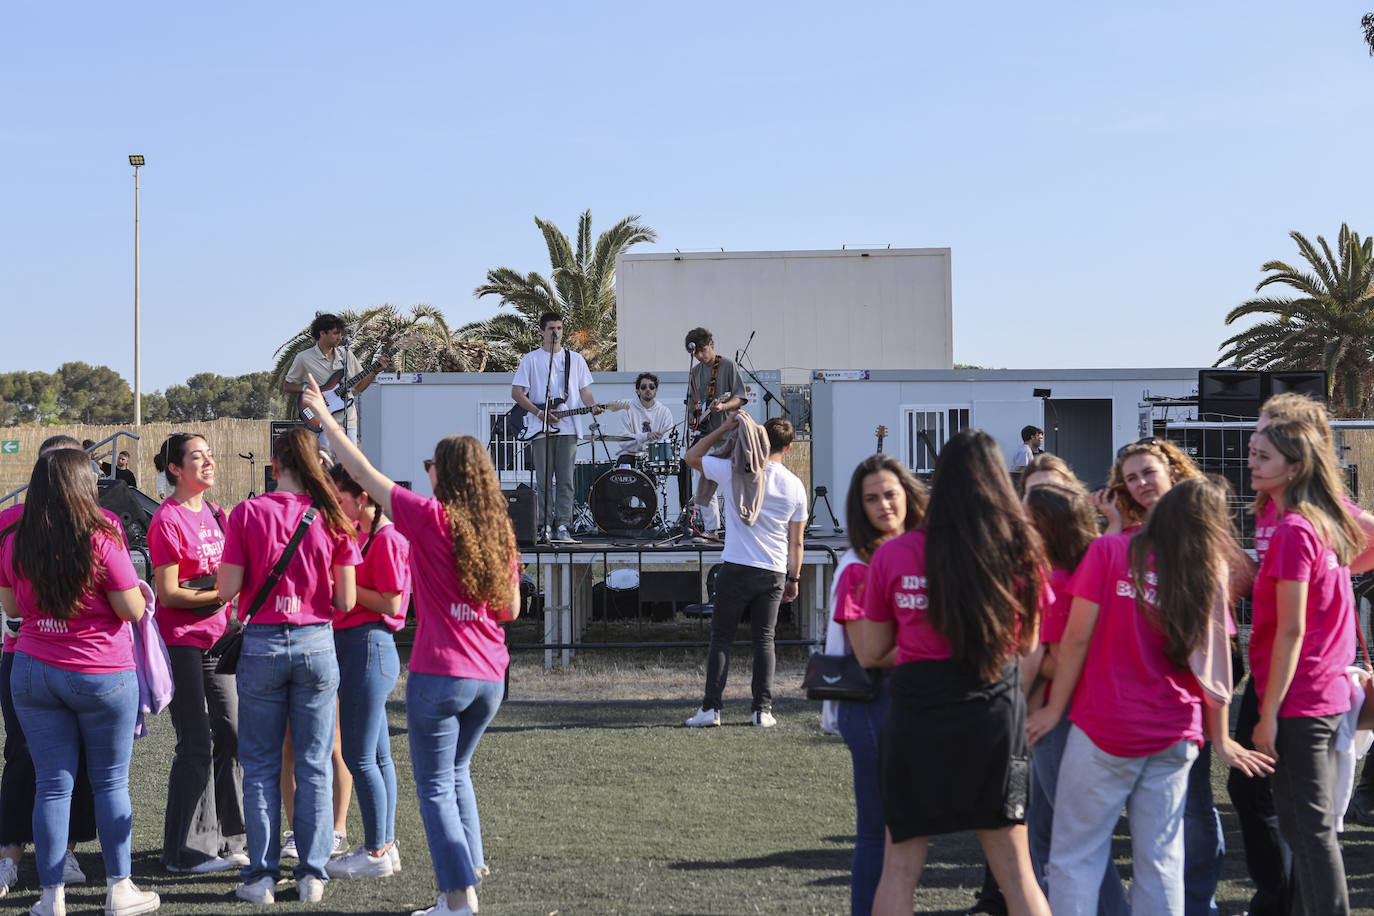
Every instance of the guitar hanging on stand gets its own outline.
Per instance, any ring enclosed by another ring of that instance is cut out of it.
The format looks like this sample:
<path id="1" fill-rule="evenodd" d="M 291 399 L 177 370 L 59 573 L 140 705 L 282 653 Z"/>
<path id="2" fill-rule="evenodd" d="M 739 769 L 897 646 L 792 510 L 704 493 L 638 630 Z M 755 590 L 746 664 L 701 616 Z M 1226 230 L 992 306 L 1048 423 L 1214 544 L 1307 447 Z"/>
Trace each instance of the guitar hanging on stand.
<path id="1" fill-rule="evenodd" d="M 375 366 L 365 369 L 345 380 L 345 369 L 338 369 L 326 379 L 318 381 L 327 409 L 342 425 L 342 419 L 339 415 L 348 409 L 356 400 L 355 396 L 342 397 L 337 393 L 339 389 L 351 392 L 354 385 L 372 372 Z M 304 406 L 304 391 L 297 395 L 297 408 L 300 419 L 312 432 L 319 432 L 322 428 L 322 421 L 314 412 Z M 422 334 L 418 330 L 406 335 L 389 350 L 377 357 L 377 361 L 388 359 L 409 346 Z"/>
<path id="2" fill-rule="evenodd" d="M 883 454 L 884 441 L 888 434 L 887 426 L 883 425 L 878 425 L 875 431 L 875 435 L 877 440 L 876 453 Z"/>

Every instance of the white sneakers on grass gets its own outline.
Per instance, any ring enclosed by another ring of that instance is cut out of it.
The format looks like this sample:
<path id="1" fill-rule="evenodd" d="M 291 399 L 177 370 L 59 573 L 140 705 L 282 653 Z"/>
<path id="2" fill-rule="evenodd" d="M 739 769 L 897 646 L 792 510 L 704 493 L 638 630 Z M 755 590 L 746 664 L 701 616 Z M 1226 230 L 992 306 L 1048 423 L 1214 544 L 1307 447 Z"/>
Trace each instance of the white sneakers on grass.
<path id="1" fill-rule="evenodd" d="M 324 893 L 324 881 L 312 875 L 304 875 L 297 879 L 298 896 L 301 901 L 307 903 L 317 903 L 322 900 Z"/>
<path id="2" fill-rule="evenodd" d="M 752 725 L 766 728 L 773 727 L 777 724 L 777 720 L 770 710 L 758 710 L 753 713 L 752 718 Z"/>
<path id="3" fill-rule="evenodd" d="M 720 710 L 710 710 L 701 708 L 685 722 L 685 726 L 694 728 L 715 727 L 721 724 Z"/>
<path id="4" fill-rule="evenodd" d="M 283 836 L 283 842 L 280 853 L 280 858 L 299 858 L 297 844 L 292 830 L 285 830 Z M 347 850 L 348 846 L 346 834 L 338 831 L 334 831 L 330 856 L 338 855 Z"/>
<path id="5" fill-rule="evenodd" d="M 30 916 L 66 916 L 65 893 L 63 886 L 43 888 L 40 898 L 29 910 Z"/>
<path id="6" fill-rule="evenodd" d="M 16 886 L 18 882 L 17 867 L 15 861 L 7 857 L 0 857 L 0 896 L 4 896 L 12 888 Z"/>
<path id="7" fill-rule="evenodd" d="M 275 880 L 269 875 L 265 875 L 252 882 L 245 882 L 238 885 L 235 890 L 235 896 L 240 899 L 254 904 L 275 904 Z"/>
<path id="8" fill-rule="evenodd" d="M 326 870 L 331 878 L 345 879 L 360 878 L 390 878 L 395 872 L 392 856 L 389 850 L 378 856 L 372 856 L 363 843 L 353 850 L 330 861 L 326 866 Z"/>
<path id="9" fill-rule="evenodd" d="M 160 906 L 160 897 L 156 892 L 139 890 L 129 877 L 117 879 L 107 879 L 107 897 L 104 911 L 107 916 L 136 916 L 157 910 Z"/>
<path id="10" fill-rule="evenodd" d="M 87 877 L 81 868 L 73 851 L 69 849 L 65 852 L 62 879 L 64 885 L 81 884 L 87 882 Z"/>
<path id="11" fill-rule="evenodd" d="M 412 916 L 474 916 L 474 911 L 466 902 L 455 909 L 448 906 L 445 894 L 441 893 L 437 897 L 436 904 L 432 907 L 421 910 L 413 911 Z"/>

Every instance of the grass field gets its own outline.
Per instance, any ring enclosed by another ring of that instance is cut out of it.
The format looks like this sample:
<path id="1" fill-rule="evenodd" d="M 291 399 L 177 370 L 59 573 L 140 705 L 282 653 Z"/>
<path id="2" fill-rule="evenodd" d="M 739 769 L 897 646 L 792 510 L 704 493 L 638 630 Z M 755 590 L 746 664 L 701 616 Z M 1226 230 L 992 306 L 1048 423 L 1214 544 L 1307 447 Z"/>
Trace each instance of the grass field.
<path id="1" fill-rule="evenodd" d="M 702 675 L 677 657 L 662 660 L 648 652 L 631 661 L 592 658 L 582 671 L 544 674 L 532 654 L 519 659 L 512 676 L 512 692 L 476 753 L 474 772 L 491 872 L 481 891 L 482 914 L 516 916 L 635 914 L 730 916 L 734 914 L 845 914 L 852 821 L 849 757 L 841 741 L 819 732 L 819 706 L 799 697 L 800 664 L 794 659 L 779 666 L 778 728 L 748 728 L 747 659 L 733 671 L 722 728 L 697 731 L 680 726 L 698 699 Z M 157 864 L 172 736 L 169 720 L 159 717 L 135 747 L 133 769 L 135 881 L 162 894 L 164 913 L 245 913 L 258 908 L 231 898 L 236 876 L 170 877 Z M 398 829 L 405 870 L 392 879 L 329 882 L 322 906 L 299 905 L 291 882 L 280 887 L 277 909 L 335 913 L 404 913 L 432 903 L 436 891 L 410 776 L 404 712 L 399 688 L 389 706 L 400 785 Z M 921 913 L 959 913 L 971 903 L 981 878 L 981 857 L 972 834 L 936 838 L 915 909 Z M 1374 830 L 1354 827 L 1344 837 L 1353 903 L 1359 913 L 1374 914 Z M 1229 850 L 1219 898 L 1223 915 L 1242 912 L 1250 894 L 1233 813 L 1223 804 Z M 69 912 L 98 912 L 103 904 L 103 867 L 95 843 L 77 850 L 92 884 L 69 889 Z M 21 869 L 21 888 L 0 902 L 0 911 L 21 912 L 36 899 L 37 874 L 28 858 Z M 557 695 L 656 695 L 655 699 L 555 700 Z M 1117 856 L 1129 875 L 1129 841 L 1118 835 Z M 348 832 L 354 844 L 363 836 L 355 802 Z M 1215 771 L 1218 800 L 1225 802 L 1224 774 Z"/>

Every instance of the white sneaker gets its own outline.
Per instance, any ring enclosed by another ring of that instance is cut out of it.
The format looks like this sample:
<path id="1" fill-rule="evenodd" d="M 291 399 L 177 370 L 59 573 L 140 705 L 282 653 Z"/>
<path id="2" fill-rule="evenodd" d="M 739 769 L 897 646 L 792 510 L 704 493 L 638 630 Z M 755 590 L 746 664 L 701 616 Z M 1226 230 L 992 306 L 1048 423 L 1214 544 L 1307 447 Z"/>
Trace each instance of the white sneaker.
<path id="1" fill-rule="evenodd" d="M 562 542 L 575 542 L 575 541 L 566 525 L 559 525 L 554 540 Z"/>
<path id="2" fill-rule="evenodd" d="M 720 726 L 721 722 L 720 711 L 701 708 L 685 722 L 685 726 L 696 728 Z"/>
<path id="3" fill-rule="evenodd" d="M 775 726 L 778 722 L 770 710 L 758 710 L 753 713 L 752 720 L 752 725 L 767 728 Z"/>
<path id="4" fill-rule="evenodd" d="M 476 886 L 468 886 L 465 891 L 466 903 L 469 910 L 474 914 L 478 913 L 479 909 Z"/>
<path id="5" fill-rule="evenodd" d="M 231 867 L 247 867 L 251 862 L 245 852 L 232 852 L 223 857 L 225 861 L 229 863 Z"/>
<path id="6" fill-rule="evenodd" d="M 399 853 L 398 843 L 393 841 L 387 851 L 387 855 L 391 862 L 392 866 L 393 874 L 399 874 L 402 870 L 401 859 Z"/>
<path id="7" fill-rule="evenodd" d="M 348 850 L 348 844 L 346 834 L 342 832 L 336 831 L 333 834 L 333 843 L 330 854 L 332 856 L 336 856 Z"/>
<path id="8" fill-rule="evenodd" d="M 381 878 L 392 877 L 394 870 L 389 852 L 375 857 L 362 844 L 353 850 L 328 862 L 326 866 L 326 871 L 330 877 L 343 879 L 362 878 Z"/>
<path id="9" fill-rule="evenodd" d="M 107 897 L 104 911 L 107 916 L 135 916 L 157 910 L 160 906 L 160 897 L 156 892 L 139 890 L 129 877 L 118 879 L 107 879 Z"/>
<path id="10" fill-rule="evenodd" d="M 298 852 L 293 830 L 285 830 L 283 836 L 283 842 L 280 852 L 280 857 L 285 858 L 298 858 Z"/>
<path id="11" fill-rule="evenodd" d="M 316 903 L 321 902 L 324 894 L 324 881 L 312 875 L 304 875 L 298 879 L 297 884 L 299 899 L 306 903 Z"/>
<path id="12" fill-rule="evenodd" d="M 413 911 L 412 916 L 473 916 L 473 911 L 466 903 L 456 909 L 449 907 L 445 895 L 440 893 L 434 906 L 426 909 Z"/>
<path id="13" fill-rule="evenodd" d="M 64 885 L 81 884 L 87 882 L 87 877 L 81 868 L 73 851 L 67 850 L 64 855 L 62 881 Z"/>
<path id="14" fill-rule="evenodd" d="M 65 897 L 64 886 L 44 888 L 39 899 L 29 910 L 30 916 L 66 916 Z"/>
<path id="15" fill-rule="evenodd" d="M 240 864 L 244 865 L 248 864 L 247 856 L 243 856 L 243 863 L 236 863 L 226 858 L 217 857 L 206 860 L 194 866 L 188 867 L 169 865 L 165 866 L 167 871 L 174 874 L 206 874 L 230 870 Z"/>
<path id="16" fill-rule="evenodd" d="M 261 904 L 275 904 L 275 880 L 269 875 L 265 875 L 252 882 L 245 882 L 238 885 L 235 890 L 235 896 L 250 903 Z"/>
<path id="17" fill-rule="evenodd" d="M 18 884 L 17 867 L 15 861 L 7 857 L 0 857 L 0 896 L 4 896 L 12 888 Z"/>

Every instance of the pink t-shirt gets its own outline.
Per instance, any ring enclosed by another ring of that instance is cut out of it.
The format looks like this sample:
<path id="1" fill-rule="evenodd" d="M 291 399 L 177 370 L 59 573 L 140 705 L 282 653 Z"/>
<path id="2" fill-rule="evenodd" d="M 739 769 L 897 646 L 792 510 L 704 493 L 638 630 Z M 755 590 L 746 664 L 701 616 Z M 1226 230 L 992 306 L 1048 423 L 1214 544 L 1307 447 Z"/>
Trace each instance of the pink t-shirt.
<path id="1" fill-rule="evenodd" d="M 255 624 L 305 625 L 331 622 L 334 615 L 332 604 L 332 568 L 336 566 L 357 566 L 360 558 L 353 535 L 330 530 L 322 514 L 311 525 L 277 585 L 268 595 L 251 622 Z M 231 511 L 226 528 L 226 540 L 221 561 L 242 567 L 244 571 L 240 596 L 242 613 L 246 613 L 261 586 L 288 543 L 297 525 L 313 501 L 307 495 L 276 491 L 240 503 Z"/>
<path id="2" fill-rule="evenodd" d="M 393 486 L 391 500 L 395 526 L 409 541 L 417 620 L 417 629 L 408 668 L 413 673 L 444 675 L 490 681 L 502 680 L 509 661 L 504 632 L 493 618 L 486 604 L 475 604 L 464 591 L 455 566 L 447 520 L 441 503 L 435 499 L 422 497 L 401 486 Z"/>
<path id="3" fill-rule="evenodd" d="M 1039 634 L 1040 643 L 1056 643 L 1062 640 L 1068 619 L 1073 596 L 1065 590 L 1071 576 L 1071 571 L 1055 568 L 1050 571 L 1048 583 L 1054 594 L 1054 599 L 1043 606 Z"/>
<path id="4" fill-rule="evenodd" d="M 1277 507 L 1273 500 L 1267 500 L 1264 507 L 1256 518 L 1254 539 L 1257 563 L 1262 564 L 1269 548 L 1269 542 L 1278 521 L 1278 514 Z M 1344 495 L 1341 501 L 1352 518 L 1358 518 L 1363 511 L 1357 504 Z"/>
<path id="5" fill-rule="evenodd" d="M 139 582 L 121 535 L 92 534 L 91 545 L 98 571 L 95 588 L 83 596 L 84 607 L 70 620 L 54 619 L 38 607 L 32 587 L 26 578 L 16 576 L 13 568 L 14 534 L 0 540 L 0 585 L 14 590 L 16 603 L 23 619 L 14 650 L 64 670 L 85 673 L 107 673 L 134 669 L 132 638 L 127 624 L 116 615 L 106 596 L 107 592 L 122 591 L 137 587 Z"/>
<path id="6" fill-rule="evenodd" d="M 401 610 L 398 616 L 383 615 L 365 608 L 361 603 L 334 621 L 335 630 L 352 628 L 379 621 L 395 633 L 404 627 L 411 592 L 411 574 L 409 564 L 409 543 L 393 523 L 375 531 L 364 545 L 366 549 L 356 570 L 356 583 L 359 588 L 369 588 L 379 592 L 400 592 Z"/>
<path id="7" fill-rule="evenodd" d="M 927 617 L 928 601 L 925 556 L 927 532 L 924 526 L 919 526 L 881 545 L 875 552 L 870 565 L 864 604 L 865 617 L 880 622 L 896 620 L 897 665 L 911 661 L 948 659 L 952 657 L 952 650 L 946 638 L 931 626 Z"/>
<path id="8" fill-rule="evenodd" d="M 178 583 L 217 573 L 224 547 L 223 515 L 219 507 L 205 499 L 199 511 L 194 511 L 169 496 L 154 513 L 147 534 L 148 549 L 154 568 L 173 563 L 177 564 Z M 165 644 L 210 648 L 227 628 L 228 608 L 222 607 L 208 615 L 189 608 L 178 608 L 160 604 L 155 618 Z"/>
<path id="9" fill-rule="evenodd" d="M 1136 758 L 1157 754 L 1184 739 L 1203 745 L 1202 691 L 1191 671 L 1176 669 L 1165 654 L 1166 639 L 1152 618 L 1138 607 L 1129 566 L 1129 535 L 1115 535 L 1096 539 L 1068 583 L 1068 593 L 1099 605 L 1099 613 L 1081 675 L 1072 699 L 1069 717 L 1103 751 L 1114 756 Z M 1153 601 L 1154 571 L 1148 572 L 1146 601 Z"/>
<path id="10" fill-rule="evenodd" d="M 835 603 L 833 618 L 837 623 L 843 624 L 850 621 L 864 619 L 864 593 L 869 571 L 868 565 L 860 560 L 854 560 L 841 572 L 835 588 Z"/>
<path id="11" fill-rule="evenodd" d="M 1354 599 L 1348 567 L 1343 567 L 1306 518 L 1291 510 L 1279 518 L 1268 533 L 1266 548 L 1255 581 L 1252 606 L 1252 631 L 1249 651 L 1250 665 L 1258 696 L 1263 699 L 1267 684 L 1277 626 L 1277 582 L 1284 579 L 1309 583 L 1305 615 L 1306 627 L 1294 676 L 1278 712 L 1281 717 L 1318 717 L 1348 712 L 1350 704 L 1345 668 L 1354 662 L 1355 626 Z"/>

